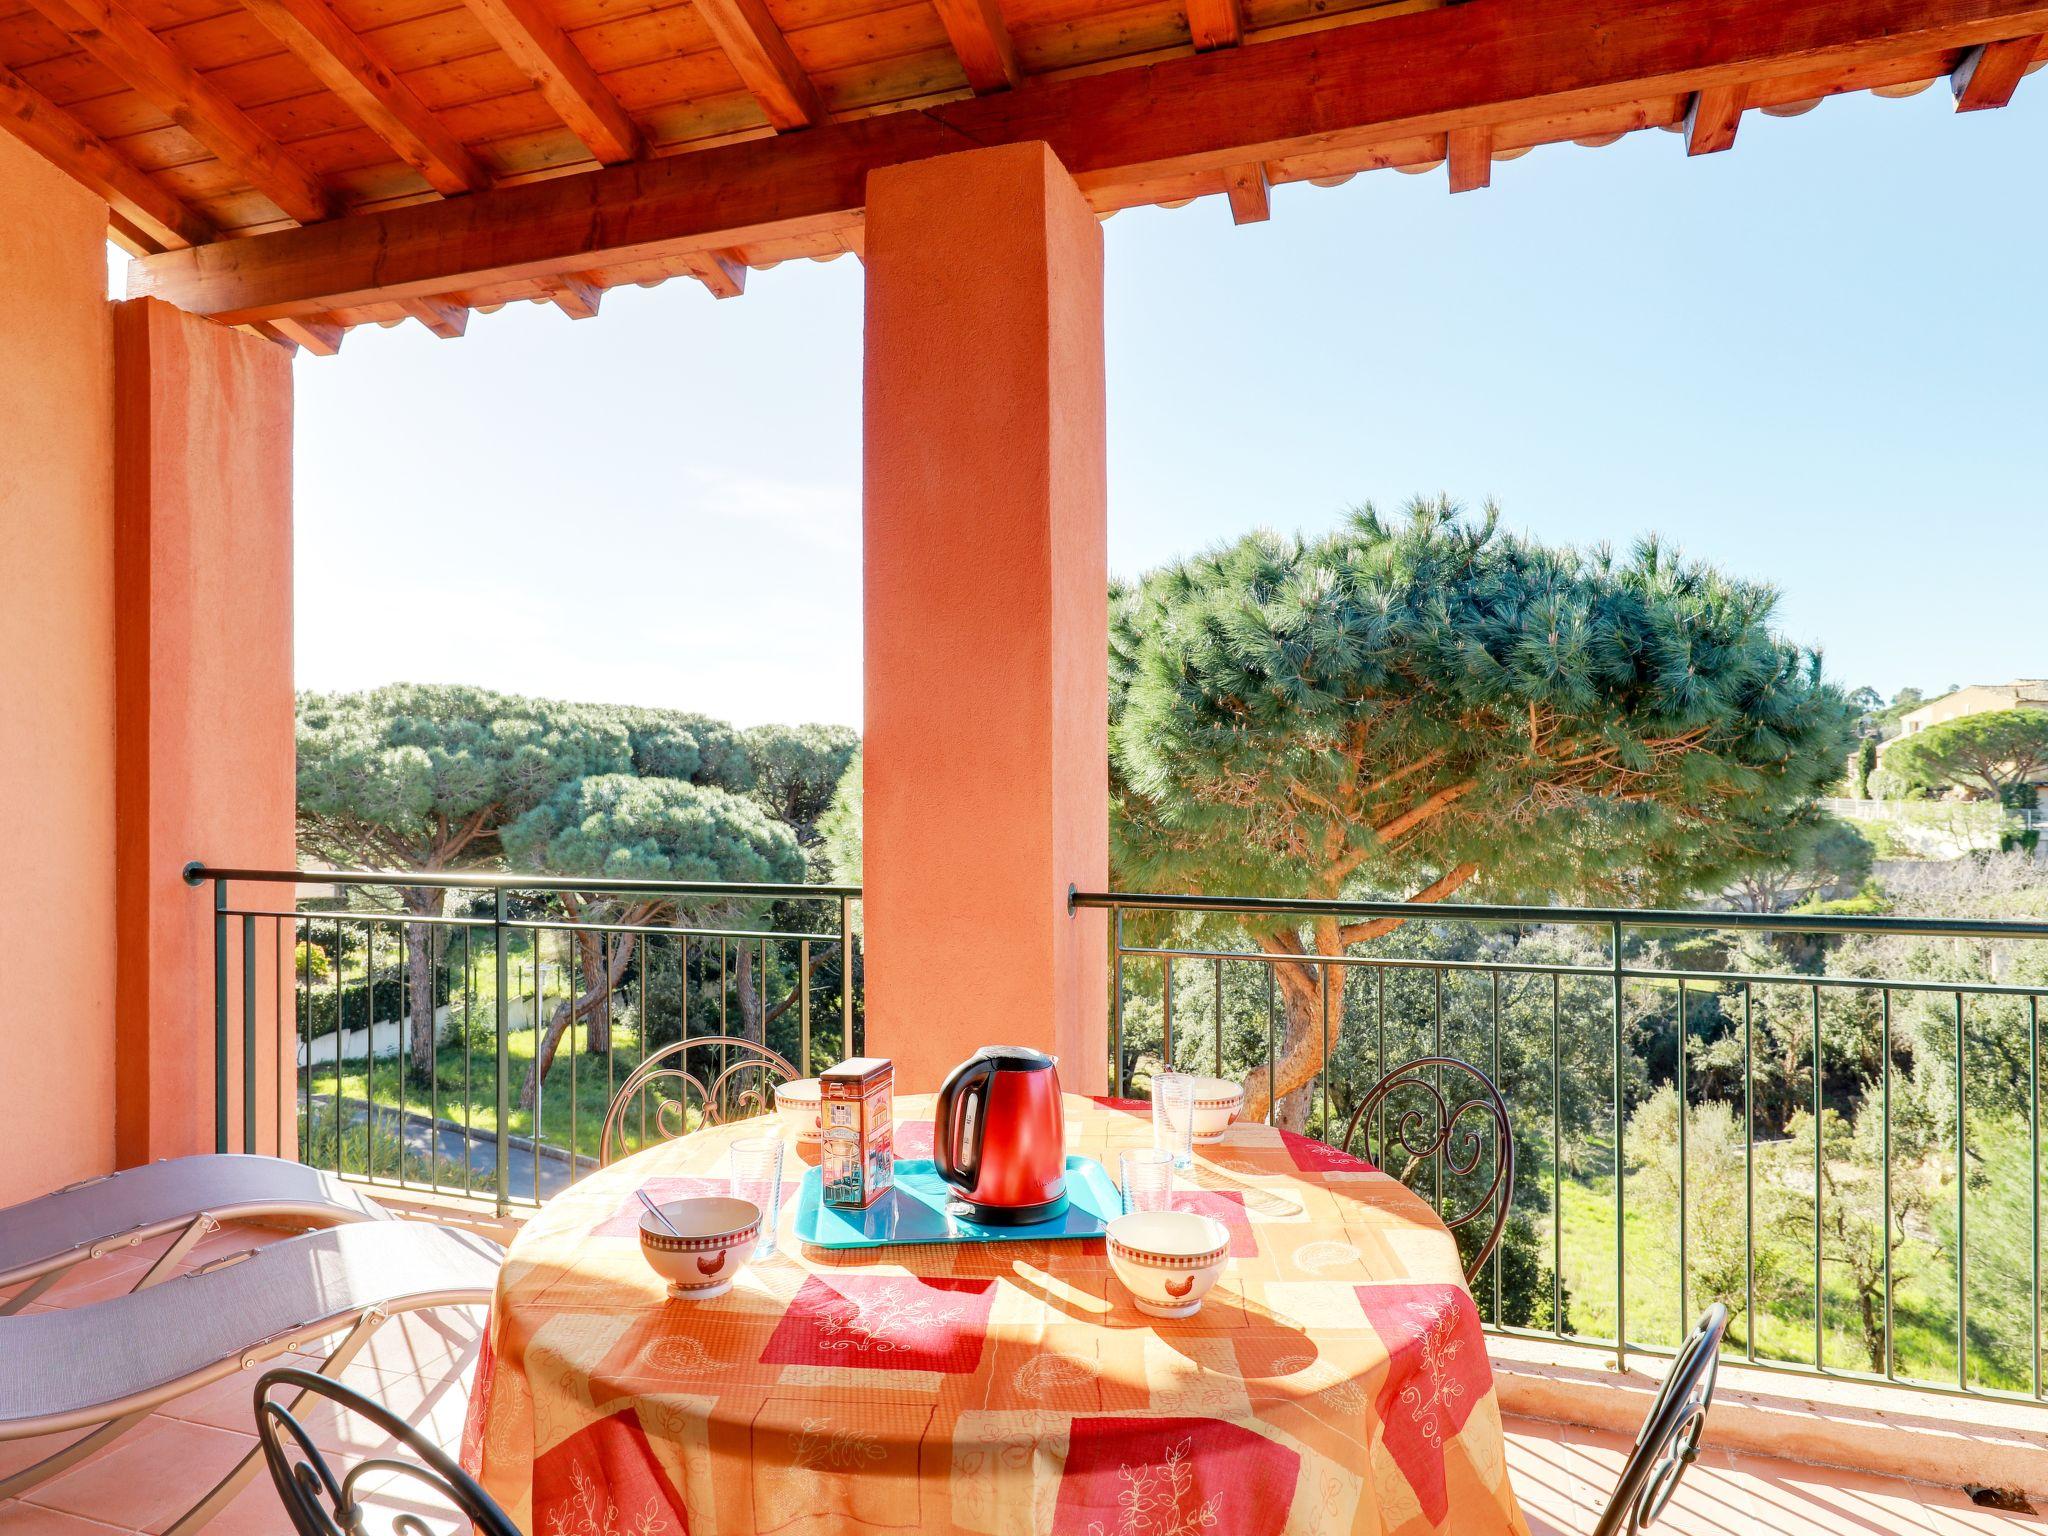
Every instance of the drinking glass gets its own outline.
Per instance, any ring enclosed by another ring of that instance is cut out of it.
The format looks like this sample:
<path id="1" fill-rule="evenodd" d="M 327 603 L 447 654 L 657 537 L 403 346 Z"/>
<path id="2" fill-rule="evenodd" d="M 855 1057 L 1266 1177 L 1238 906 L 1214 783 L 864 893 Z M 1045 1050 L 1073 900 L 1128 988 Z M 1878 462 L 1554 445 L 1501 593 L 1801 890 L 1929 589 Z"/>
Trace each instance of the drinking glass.
<path id="1" fill-rule="evenodd" d="M 1192 1135 L 1194 1116 L 1195 1077 L 1190 1074 L 1169 1072 L 1155 1075 L 1152 1080 L 1154 1146 L 1171 1154 L 1174 1167 L 1185 1170 L 1193 1164 Z"/>
<path id="2" fill-rule="evenodd" d="M 1171 1209 L 1173 1177 L 1173 1162 L 1169 1151 L 1155 1149 L 1126 1150 L 1120 1154 L 1120 1178 L 1122 1193 L 1122 1211 L 1126 1214 L 1137 1211 L 1163 1211 Z"/>
<path id="3" fill-rule="evenodd" d="M 754 1202 L 762 1212 L 760 1236 L 755 1252 L 760 1257 L 772 1256 L 776 1251 L 776 1230 L 779 1222 L 784 1152 L 784 1144 L 779 1136 L 762 1136 L 737 1140 L 732 1147 L 729 1191 L 732 1196 Z"/>

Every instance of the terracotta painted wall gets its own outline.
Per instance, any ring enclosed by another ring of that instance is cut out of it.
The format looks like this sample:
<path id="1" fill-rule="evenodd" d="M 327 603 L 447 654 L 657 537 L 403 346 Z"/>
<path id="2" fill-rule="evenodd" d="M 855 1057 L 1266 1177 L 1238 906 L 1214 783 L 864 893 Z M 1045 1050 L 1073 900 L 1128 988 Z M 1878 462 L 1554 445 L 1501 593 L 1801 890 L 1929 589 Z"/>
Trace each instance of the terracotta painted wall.
<path id="1" fill-rule="evenodd" d="M 222 866 L 290 867 L 295 855 L 291 530 L 292 363 L 282 348 L 149 299 L 114 306 L 116 421 L 119 934 L 117 1159 L 120 1165 L 214 1148 L 214 922 L 210 892 L 185 886 L 180 871 L 190 859 Z M 257 1111 L 251 1148 L 276 1153 L 279 1109 L 290 1100 L 276 1014 L 279 974 L 290 969 L 290 935 L 264 920 L 257 924 Z M 230 1147 L 243 1150 L 241 955 L 229 955 L 235 1010 L 229 1033 Z M 278 887 L 237 889 L 237 906 L 279 906 Z"/>
<path id="2" fill-rule="evenodd" d="M 1066 890 L 1106 885 L 1106 483 L 1101 234 L 1087 203 L 1042 143 L 959 153 L 877 173 L 868 180 L 864 418 L 865 642 L 864 931 L 869 1047 L 896 1059 L 904 1090 L 932 1090 L 945 1070 L 984 1042 L 1034 1045 L 1058 1053 L 1070 1091 L 1099 1089 L 1106 1077 L 1106 959 L 1102 913 L 1067 914 Z"/>
<path id="3" fill-rule="evenodd" d="M 106 1170 L 112 1157 L 114 1114 L 114 804 L 112 371 L 106 280 L 104 205 L 9 136 L 0 135 L 0 734 L 0 840 L 10 867 L 0 883 L 0 1083 L 8 1108 L 0 1118 L 0 1205 Z"/>

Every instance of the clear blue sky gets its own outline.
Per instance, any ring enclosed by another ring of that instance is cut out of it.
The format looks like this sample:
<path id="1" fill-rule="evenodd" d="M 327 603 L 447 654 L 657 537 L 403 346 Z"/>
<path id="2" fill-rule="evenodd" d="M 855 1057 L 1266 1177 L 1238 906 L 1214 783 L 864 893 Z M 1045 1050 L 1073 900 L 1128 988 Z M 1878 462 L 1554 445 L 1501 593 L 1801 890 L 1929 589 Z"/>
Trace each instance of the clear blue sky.
<path id="1" fill-rule="evenodd" d="M 1905 102 L 1848 96 L 1792 121 L 1747 115 L 1734 151 L 1688 163 L 1678 137 L 1653 130 L 1598 151 L 1558 145 L 1496 167 L 1491 189 L 1451 198 L 1441 174 L 1370 173 L 1338 189 L 1278 188 L 1270 224 L 1234 229 L 1222 199 L 1116 216 L 1107 238 L 1112 565 L 1123 574 L 1260 526 L 1319 529 L 1367 498 L 1390 506 L 1419 491 L 1498 501 L 1510 523 L 1551 541 L 1629 541 L 1653 529 L 1697 555 L 1781 588 L 1783 629 L 1824 649 L 1836 677 L 1890 691 L 2047 673 L 2048 500 L 2040 488 L 2048 438 L 2048 200 L 2041 196 L 2047 73 L 2004 111 L 1955 117 L 1944 84 Z M 591 322 L 524 305 L 473 319 L 465 340 L 441 343 L 416 326 L 355 331 L 339 358 L 298 362 L 298 675 L 302 686 L 349 687 L 405 678 L 691 707 L 736 719 L 859 719 L 859 268 L 852 258 L 752 273 L 744 298 L 717 304 L 689 281 L 610 293 Z"/>

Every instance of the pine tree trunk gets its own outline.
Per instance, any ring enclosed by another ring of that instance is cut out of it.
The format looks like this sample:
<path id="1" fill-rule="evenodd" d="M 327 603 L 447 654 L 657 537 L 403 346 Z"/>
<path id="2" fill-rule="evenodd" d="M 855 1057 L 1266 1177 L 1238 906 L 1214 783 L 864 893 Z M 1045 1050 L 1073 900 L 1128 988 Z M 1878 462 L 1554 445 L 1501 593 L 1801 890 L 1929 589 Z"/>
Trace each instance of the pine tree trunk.
<path id="1" fill-rule="evenodd" d="M 420 1081 L 430 1080 L 436 1068 L 438 1037 L 434 996 L 442 930 L 436 925 L 410 924 L 405 927 L 407 974 L 406 1014 L 409 1020 L 409 1055 L 413 1076 Z M 444 910 L 446 891 L 440 888 L 404 888 L 400 897 L 407 911 L 420 916 L 440 916 Z"/>
<path id="2" fill-rule="evenodd" d="M 517 1099 L 520 1107 L 531 1112 L 537 1105 L 539 1087 L 551 1070 L 562 1038 L 578 1020 L 589 1028 L 603 1021 L 611 996 L 630 961 L 634 935 L 621 935 L 604 969 L 586 973 L 583 988 L 573 997 L 556 1004 L 536 1049 L 535 1058 Z"/>

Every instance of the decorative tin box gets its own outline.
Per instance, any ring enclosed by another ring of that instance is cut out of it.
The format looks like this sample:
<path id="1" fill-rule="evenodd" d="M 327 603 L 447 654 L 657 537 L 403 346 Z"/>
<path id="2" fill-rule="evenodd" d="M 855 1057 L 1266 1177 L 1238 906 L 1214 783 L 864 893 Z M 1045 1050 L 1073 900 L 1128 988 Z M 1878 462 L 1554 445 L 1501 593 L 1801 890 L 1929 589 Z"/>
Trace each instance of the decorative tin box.
<path id="1" fill-rule="evenodd" d="M 864 1209 L 888 1192 L 894 1183 L 893 1104 L 893 1061 L 880 1058 L 852 1058 L 826 1071 L 820 1077 L 821 1173 L 824 1203 L 834 1207 Z"/>

